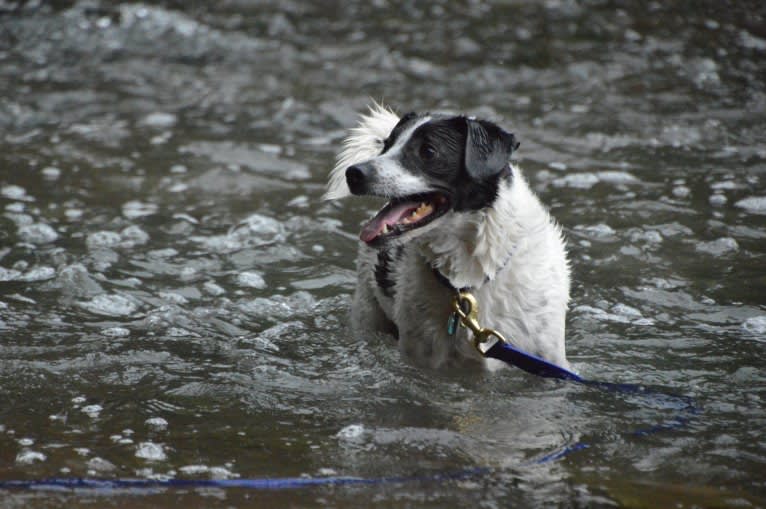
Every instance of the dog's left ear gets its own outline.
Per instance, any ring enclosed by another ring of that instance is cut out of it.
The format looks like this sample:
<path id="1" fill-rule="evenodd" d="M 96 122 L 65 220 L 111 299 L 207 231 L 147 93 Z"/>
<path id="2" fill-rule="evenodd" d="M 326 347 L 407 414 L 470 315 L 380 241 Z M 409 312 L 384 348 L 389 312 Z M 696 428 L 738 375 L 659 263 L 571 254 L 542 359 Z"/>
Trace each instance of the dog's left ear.
<path id="1" fill-rule="evenodd" d="M 475 179 L 482 180 L 495 176 L 505 169 L 512 153 L 519 145 L 514 136 L 493 123 L 488 121 L 466 118 L 467 132 L 465 152 L 465 166 L 470 176 Z"/>

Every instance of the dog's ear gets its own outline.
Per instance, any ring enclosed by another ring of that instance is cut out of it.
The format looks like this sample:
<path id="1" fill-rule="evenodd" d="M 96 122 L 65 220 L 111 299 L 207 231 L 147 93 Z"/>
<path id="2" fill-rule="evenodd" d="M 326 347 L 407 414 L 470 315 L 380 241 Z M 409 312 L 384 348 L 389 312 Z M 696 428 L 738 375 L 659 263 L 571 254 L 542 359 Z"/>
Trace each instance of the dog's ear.
<path id="1" fill-rule="evenodd" d="M 471 177 L 478 180 L 483 180 L 495 176 L 505 169 L 512 153 L 519 145 L 514 136 L 493 123 L 488 121 L 466 118 L 467 130 L 465 153 L 465 167 Z"/>

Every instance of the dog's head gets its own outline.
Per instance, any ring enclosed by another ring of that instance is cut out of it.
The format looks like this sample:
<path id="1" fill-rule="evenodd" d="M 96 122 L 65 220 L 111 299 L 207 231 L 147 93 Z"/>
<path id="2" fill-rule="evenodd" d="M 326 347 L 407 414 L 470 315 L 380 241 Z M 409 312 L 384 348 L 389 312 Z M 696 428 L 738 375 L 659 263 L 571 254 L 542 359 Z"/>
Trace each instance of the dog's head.
<path id="1" fill-rule="evenodd" d="M 512 177 L 508 160 L 518 145 L 514 136 L 493 123 L 470 117 L 429 113 L 425 114 L 409 113 L 398 119 L 391 111 L 378 109 L 373 111 L 352 134 L 332 176 L 327 197 L 332 198 L 346 193 L 337 189 L 342 185 L 341 176 L 351 194 L 385 197 L 391 201 L 362 228 L 361 239 L 369 245 L 380 245 L 392 239 L 405 240 L 427 224 L 437 228 L 436 221 L 447 213 L 476 210 L 489 206 L 496 200 L 500 179 Z"/>

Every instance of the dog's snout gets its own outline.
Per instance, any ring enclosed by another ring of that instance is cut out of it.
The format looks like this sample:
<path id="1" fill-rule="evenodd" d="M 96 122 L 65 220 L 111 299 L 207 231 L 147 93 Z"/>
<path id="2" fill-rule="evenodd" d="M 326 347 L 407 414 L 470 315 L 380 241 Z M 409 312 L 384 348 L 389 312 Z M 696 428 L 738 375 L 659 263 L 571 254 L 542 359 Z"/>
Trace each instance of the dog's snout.
<path id="1" fill-rule="evenodd" d="M 369 169 L 368 165 L 351 165 L 346 171 L 346 180 L 351 193 L 356 195 L 363 194 L 366 192 Z"/>

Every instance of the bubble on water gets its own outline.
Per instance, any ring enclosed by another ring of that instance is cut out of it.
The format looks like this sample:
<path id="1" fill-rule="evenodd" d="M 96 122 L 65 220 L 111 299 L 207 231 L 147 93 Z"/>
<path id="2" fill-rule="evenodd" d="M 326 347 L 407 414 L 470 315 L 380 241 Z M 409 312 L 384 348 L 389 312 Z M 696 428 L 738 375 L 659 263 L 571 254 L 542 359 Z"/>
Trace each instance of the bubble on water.
<path id="1" fill-rule="evenodd" d="M 739 32 L 740 40 L 740 44 L 746 48 L 755 50 L 760 51 L 766 51 L 766 39 L 761 38 L 753 35 L 744 29 Z"/>
<path id="2" fill-rule="evenodd" d="M 309 203 L 309 198 L 304 195 L 300 195 L 287 202 L 287 206 L 291 207 L 300 208 L 304 208 L 308 207 Z"/>
<path id="3" fill-rule="evenodd" d="M 681 185 L 682 186 L 677 186 L 673 188 L 672 193 L 675 197 L 680 198 L 684 198 L 688 197 L 691 193 L 691 191 L 689 187 Z"/>
<path id="4" fill-rule="evenodd" d="M 27 464 L 31 464 L 37 462 L 43 462 L 48 458 L 45 454 L 35 451 L 27 450 L 18 453 L 15 458 L 15 462 L 22 465 Z"/>
<path id="5" fill-rule="evenodd" d="M 75 297 L 88 297 L 102 293 L 104 292 L 99 283 L 92 278 L 87 269 L 80 263 L 66 266 L 61 269 L 56 280 L 56 284 L 60 287 L 62 294 Z"/>
<path id="6" fill-rule="evenodd" d="M 188 170 L 187 167 L 181 164 L 175 164 L 170 167 L 170 173 L 177 174 L 182 174 L 187 173 Z"/>
<path id="7" fill-rule="evenodd" d="M 186 191 L 188 188 L 187 184 L 181 183 L 176 183 L 174 184 L 168 188 L 168 191 L 173 193 L 177 193 Z"/>
<path id="8" fill-rule="evenodd" d="M 742 188 L 744 185 L 732 180 L 725 180 L 727 181 L 722 181 L 711 184 L 711 188 L 715 190 L 733 190 Z"/>
<path id="9" fill-rule="evenodd" d="M 758 214 L 766 214 L 766 196 L 753 196 L 740 200 L 735 203 L 735 206 L 742 208 L 751 213 Z"/>
<path id="10" fill-rule="evenodd" d="M 17 213 L 22 213 L 25 209 L 26 207 L 24 203 L 20 202 L 11 202 L 13 203 L 9 203 L 5 206 L 5 210 L 10 212 Z"/>
<path id="11" fill-rule="evenodd" d="M 53 180 L 58 179 L 62 171 L 58 168 L 53 166 L 48 166 L 50 167 L 46 167 L 42 170 L 42 174 L 45 178 Z"/>
<path id="12" fill-rule="evenodd" d="M 552 181 L 553 185 L 559 187 L 569 187 L 587 189 L 600 182 L 616 185 L 623 184 L 632 184 L 640 182 L 637 178 L 628 172 L 611 170 L 596 172 L 572 173 L 556 179 Z"/>
<path id="13" fill-rule="evenodd" d="M 91 404 L 93 405 L 88 405 L 81 408 L 81 411 L 86 414 L 91 418 L 97 418 L 103 409 L 102 405 L 95 404 Z"/>
<path id="14" fill-rule="evenodd" d="M 279 295 L 275 295 L 268 298 L 260 297 L 238 303 L 238 305 L 241 310 L 249 314 L 257 316 L 284 319 L 300 314 L 309 314 L 317 303 L 310 293 L 303 291 L 299 291 L 289 296 Z"/>
<path id="15" fill-rule="evenodd" d="M 709 203 L 713 206 L 721 206 L 726 204 L 728 200 L 727 199 L 725 195 L 718 193 L 714 194 L 712 194 L 709 198 Z"/>
<path id="16" fill-rule="evenodd" d="M 135 456 L 150 461 L 163 461 L 168 458 L 162 445 L 151 442 L 142 442 L 137 445 Z"/>
<path id="17" fill-rule="evenodd" d="M 186 475 L 198 475 L 203 474 L 208 472 L 210 468 L 206 465 L 198 464 L 194 464 L 190 465 L 186 465 L 179 468 L 178 470 L 182 473 Z"/>
<path id="18" fill-rule="evenodd" d="M 66 209 L 64 213 L 67 218 L 68 219 L 73 221 L 79 219 L 83 216 L 84 212 L 83 210 L 79 209 Z"/>
<path id="19" fill-rule="evenodd" d="M 51 267 L 45 266 L 39 266 L 31 269 L 20 277 L 20 280 L 29 282 L 40 281 L 48 280 L 54 278 L 56 274 L 55 270 Z"/>
<path id="20" fill-rule="evenodd" d="M 35 244 L 43 244 L 53 242 L 58 238 L 58 233 L 50 226 L 44 223 L 35 223 L 19 227 L 18 234 L 23 241 Z"/>
<path id="21" fill-rule="evenodd" d="M 109 461 L 99 457 L 93 457 L 86 462 L 87 468 L 100 473 L 106 472 L 110 472 L 116 470 L 116 466 Z"/>
<path id="22" fill-rule="evenodd" d="M 145 425 L 157 431 L 166 430 L 168 427 L 168 421 L 161 417 L 152 417 L 145 420 Z"/>
<path id="23" fill-rule="evenodd" d="M 166 128 L 174 126 L 177 122 L 177 118 L 174 114 L 163 112 L 154 112 L 147 115 L 141 120 L 141 124 L 152 127 L 161 128 Z"/>
<path id="24" fill-rule="evenodd" d="M 749 318 L 742 323 L 742 328 L 749 333 L 757 335 L 762 335 L 766 334 L 766 315 L 762 315 Z"/>
<path id="25" fill-rule="evenodd" d="M 0 266 L 0 282 L 7 281 L 15 281 L 21 276 L 21 272 L 17 270 L 13 269 L 8 269 Z"/>
<path id="26" fill-rule="evenodd" d="M 77 396 L 71 399 L 72 404 L 73 403 L 77 405 L 78 405 L 85 402 L 86 400 L 87 399 L 83 396 Z"/>
<path id="27" fill-rule="evenodd" d="M 339 473 L 338 472 L 332 468 L 326 467 L 322 467 L 317 470 L 317 474 L 320 476 L 335 476 Z"/>
<path id="28" fill-rule="evenodd" d="M 712 241 L 699 243 L 694 247 L 697 251 L 715 255 L 720 255 L 738 250 L 739 246 L 735 239 L 728 237 L 723 237 Z"/>
<path id="29" fill-rule="evenodd" d="M 120 232 L 120 238 L 124 247 L 133 247 L 133 246 L 146 244 L 149 240 L 149 236 L 146 232 L 136 225 L 132 225 L 127 227 Z"/>
<path id="30" fill-rule="evenodd" d="M 364 434 L 365 429 L 363 425 L 359 424 L 352 424 L 343 428 L 337 432 L 336 437 L 345 440 L 352 440 L 356 439 L 360 437 Z"/>
<path id="31" fill-rule="evenodd" d="M 110 316 L 128 316 L 135 312 L 139 307 L 133 300 L 121 295 L 115 294 L 99 295 L 88 301 L 79 303 L 80 306 L 94 314 Z"/>
<path id="32" fill-rule="evenodd" d="M 323 253 L 325 250 L 324 246 L 323 246 L 319 244 L 313 244 L 311 248 L 313 252 L 318 253 Z"/>
<path id="33" fill-rule="evenodd" d="M 184 296 L 174 292 L 161 292 L 157 295 L 161 298 L 166 301 L 178 305 L 188 304 L 188 300 Z"/>
<path id="34" fill-rule="evenodd" d="M 245 271 L 237 275 L 237 283 L 241 286 L 258 289 L 265 289 L 267 285 L 261 274 L 251 271 Z"/>
<path id="35" fill-rule="evenodd" d="M 103 335 L 109 337 L 126 337 L 130 335 L 130 330 L 126 328 L 117 326 L 118 327 L 112 327 L 103 329 L 99 332 Z"/>
<path id="36" fill-rule="evenodd" d="M 77 448 L 74 448 L 74 450 L 78 455 L 83 456 L 88 456 L 91 452 L 89 448 L 81 447 Z"/>
<path id="37" fill-rule="evenodd" d="M 8 185 L 0 187 L 0 196 L 10 200 L 33 201 L 33 199 L 31 196 L 27 195 L 26 191 L 23 187 L 15 185 Z"/>
<path id="38" fill-rule="evenodd" d="M 227 468 L 220 466 L 214 466 L 209 469 L 209 474 L 212 479 L 221 480 L 225 479 L 238 478 L 239 474 L 234 473 Z"/>
<path id="39" fill-rule="evenodd" d="M 122 212 L 125 217 L 129 219 L 134 219 L 155 214 L 158 210 L 158 206 L 153 203 L 146 203 L 135 200 L 124 203 L 122 207 Z"/>
<path id="40" fill-rule="evenodd" d="M 552 162 L 548 164 L 549 168 L 559 171 L 563 171 L 567 170 L 568 166 L 565 163 L 561 162 Z"/>
<path id="41" fill-rule="evenodd" d="M 207 237 L 199 236 L 190 237 L 194 241 L 203 244 L 213 251 L 228 251 L 239 250 L 246 247 L 256 247 L 285 241 L 284 227 L 280 221 L 260 214 L 252 214 L 242 221 L 225 235 L 220 235 Z"/>
<path id="42" fill-rule="evenodd" d="M 601 223 L 594 225 L 579 225 L 575 226 L 575 230 L 583 232 L 588 236 L 593 239 L 604 239 L 615 236 L 616 231 L 608 225 Z"/>
<path id="43" fill-rule="evenodd" d="M 34 444 L 34 439 L 26 437 L 17 440 L 18 444 L 22 446 L 30 446 Z"/>
<path id="44" fill-rule="evenodd" d="M 657 244 L 663 242 L 663 237 L 658 231 L 654 230 L 649 230 L 645 231 L 643 230 L 631 231 L 630 238 L 631 242 L 640 242 L 642 241 L 651 244 Z"/>
<path id="45" fill-rule="evenodd" d="M 213 282 L 208 281 L 203 284 L 203 289 L 209 294 L 213 296 L 220 296 L 225 294 L 224 288 Z"/>
<path id="46" fill-rule="evenodd" d="M 108 248 L 118 246 L 122 240 L 118 233 L 110 231 L 98 231 L 88 235 L 86 239 L 86 244 L 89 249 L 104 248 Z"/>

